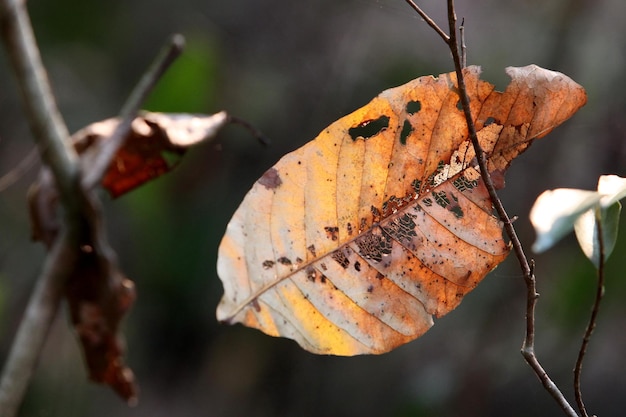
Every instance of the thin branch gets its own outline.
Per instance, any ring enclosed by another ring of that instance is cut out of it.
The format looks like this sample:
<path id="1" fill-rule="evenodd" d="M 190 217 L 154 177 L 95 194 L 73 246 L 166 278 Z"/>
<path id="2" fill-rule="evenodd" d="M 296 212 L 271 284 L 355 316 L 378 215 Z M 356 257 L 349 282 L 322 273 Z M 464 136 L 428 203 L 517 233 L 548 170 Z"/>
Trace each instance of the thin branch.
<path id="1" fill-rule="evenodd" d="M 582 367 L 587 348 L 596 325 L 600 304 L 604 294 L 604 272 L 605 256 L 603 232 L 601 221 L 601 214 L 597 212 L 596 217 L 597 238 L 599 250 L 599 260 L 597 274 L 598 278 L 595 298 L 590 319 L 584 334 L 574 370 L 574 385 L 576 402 L 580 412 L 583 417 L 589 417 L 582 398 L 581 381 Z"/>
<path id="2" fill-rule="evenodd" d="M 35 368 L 37 360 L 61 300 L 64 285 L 69 273 L 74 267 L 75 258 L 71 248 L 75 243 L 82 226 L 80 213 L 84 205 L 83 194 L 79 186 L 79 167 L 77 155 L 70 143 L 68 131 L 57 108 L 39 52 L 24 1 L 14 0 L 0 0 L 0 26 L 2 30 L 2 38 L 21 92 L 26 115 L 44 165 L 50 168 L 54 176 L 61 203 L 65 211 L 65 226 L 49 253 L 30 300 L 7 359 L 0 382 L 0 414 L 5 417 L 11 417 L 16 414 Z"/>
<path id="3" fill-rule="evenodd" d="M 549 377 L 537 359 L 534 350 L 534 336 L 535 332 L 534 313 L 536 302 L 539 296 L 536 290 L 536 282 L 534 274 L 534 265 L 528 260 L 512 223 L 498 195 L 488 170 L 486 156 L 479 142 L 472 116 L 463 73 L 463 65 L 461 56 L 459 43 L 456 34 L 456 15 L 454 5 L 454 0 L 447 0 L 448 10 L 449 37 L 442 37 L 452 53 L 458 85 L 458 92 L 467 124 L 469 136 L 474 148 L 482 178 L 487 189 L 495 209 L 504 225 L 505 230 L 510 239 L 521 268 L 527 288 L 526 333 L 522 348 L 522 354 L 541 381 L 544 387 L 557 402 L 567 416 L 574 417 L 578 416 L 556 385 Z M 415 10 L 422 15 L 421 10 L 415 5 Z M 438 27 L 433 23 L 428 23 L 432 28 Z M 439 34 L 440 30 L 435 29 Z"/>
<path id="4" fill-rule="evenodd" d="M 2 38 L 19 84 L 26 113 L 35 140 L 38 146 L 43 162 L 50 167 L 57 181 L 61 200 L 65 201 L 65 206 L 76 208 L 81 205 L 76 199 L 75 189 L 79 168 L 77 156 L 70 143 L 68 130 L 57 108 L 39 52 L 24 1 L 16 0 L 1 0 L 0 7 L 0 24 L 2 28 Z"/>
<path id="5" fill-rule="evenodd" d="M 448 45 L 451 38 L 429 17 L 427 13 L 426 13 L 412 0 L 405 0 L 420 16 Z"/>
<path id="6" fill-rule="evenodd" d="M 38 279 L 8 356 L 0 385 L 0 414 L 4 417 L 15 416 L 23 399 L 48 333 L 57 311 L 64 292 L 65 280 L 59 277 L 65 277 L 67 272 L 75 262 L 75 251 L 67 234 L 63 234 L 56 241 L 46 258 L 42 273 Z"/>
<path id="7" fill-rule="evenodd" d="M 121 121 L 108 139 L 93 163 L 85 173 L 82 183 L 83 188 L 87 190 L 91 189 L 98 185 L 105 174 L 119 148 L 121 147 L 131 128 L 132 122 L 135 118 L 141 106 L 162 76 L 184 49 L 185 39 L 181 34 L 174 34 L 163 47 L 131 93 L 122 108 L 119 117 Z"/>
<path id="8" fill-rule="evenodd" d="M 534 274 L 534 270 L 525 254 L 514 227 L 501 201 L 498 196 L 494 185 L 487 168 L 487 159 L 478 139 L 470 108 L 470 104 L 465 84 L 458 44 L 456 37 L 456 16 L 454 8 L 454 0 L 448 0 L 448 16 L 450 35 L 449 47 L 452 53 L 458 82 L 459 93 L 470 136 L 479 165 L 481 175 L 496 210 L 512 243 L 514 250 L 519 262 L 527 287 L 526 334 L 522 349 L 522 354 L 541 381 L 545 388 L 568 416 L 577 417 L 576 413 L 557 386 L 550 378 L 538 361 L 534 352 L 534 336 L 535 332 L 534 315 L 535 306 L 539 295 L 536 290 L 536 282 Z"/>
<path id="9" fill-rule="evenodd" d="M 464 69 L 467 65 L 467 49 L 465 41 L 464 30 L 464 18 L 463 18 L 459 27 L 460 46 L 461 48 L 461 65 Z"/>
<path id="10" fill-rule="evenodd" d="M 0 192 L 4 191 L 11 186 L 16 182 L 22 178 L 37 162 L 39 153 L 37 148 L 33 148 L 16 166 L 4 175 L 0 177 Z"/>

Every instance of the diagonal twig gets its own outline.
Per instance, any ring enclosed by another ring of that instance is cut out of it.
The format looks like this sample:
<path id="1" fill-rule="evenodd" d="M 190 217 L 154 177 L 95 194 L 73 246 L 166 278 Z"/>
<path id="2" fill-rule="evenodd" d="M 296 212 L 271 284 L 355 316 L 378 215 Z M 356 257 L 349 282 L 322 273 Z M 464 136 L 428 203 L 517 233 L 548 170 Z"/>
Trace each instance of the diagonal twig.
<path id="1" fill-rule="evenodd" d="M 119 116 L 120 122 L 98 154 L 97 158 L 85 173 L 82 183 L 84 189 L 89 190 L 98 185 L 105 174 L 119 148 L 121 147 L 131 128 L 131 125 L 144 101 L 165 72 L 181 53 L 184 47 L 185 39 L 181 34 L 175 34 L 169 39 L 131 93 L 122 108 Z"/>
<path id="2" fill-rule="evenodd" d="M 67 279 L 76 268 L 80 238 L 98 232 L 93 229 L 93 224 L 99 220 L 94 213 L 95 195 L 82 187 L 80 162 L 69 136 L 68 130 L 57 108 L 39 52 L 24 0 L 0 0 L 0 28 L 5 48 L 21 91 L 26 115 L 44 166 L 52 173 L 63 211 L 62 224 L 47 256 L 12 345 L 0 381 L 0 416 L 11 417 L 16 415 L 27 388 L 41 350 L 62 298 Z M 122 112 L 129 126 L 137 110 L 155 82 L 159 79 L 168 64 L 154 70 L 152 79 L 145 77 L 129 99 Z M 176 37 L 172 41 L 177 51 L 182 45 L 182 38 Z M 164 61 L 170 61 L 174 58 L 168 52 Z M 118 136 L 125 137 L 120 127 Z"/>
<path id="3" fill-rule="evenodd" d="M 78 158 L 70 142 L 68 130 L 57 108 L 39 52 L 24 1 L 16 0 L 0 0 L 0 24 L 2 28 L 2 39 L 18 82 L 26 115 L 36 143 L 38 147 L 43 163 L 49 166 L 58 182 L 60 197 L 67 205 L 76 207 L 80 205 L 76 200 L 74 189 L 78 174 Z"/>
<path id="4" fill-rule="evenodd" d="M 456 34 L 457 28 L 454 0 L 447 0 L 448 12 L 449 35 L 445 34 L 430 18 L 424 17 L 425 13 L 411 0 L 406 0 L 442 38 L 449 48 L 452 54 L 457 77 L 458 91 L 470 137 L 475 152 L 482 178 L 487 189 L 495 209 L 504 225 L 505 230 L 512 244 L 523 274 L 527 289 L 526 324 L 526 332 L 521 351 L 524 358 L 541 381 L 544 387 L 559 405 L 566 415 L 573 417 L 578 416 L 557 386 L 550 378 L 539 362 L 534 352 L 535 321 L 534 316 L 536 302 L 539 296 L 536 289 L 536 282 L 534 272 L 534 265 L 526 256 L 511 220 L 498 196 L 487 167 L 486 155 L 479 143 L 471 111 L 463 74 L 463 68 L 465 64 L 465 46 L 462 40 L 460 46 Z"/>
<path id="5" fill-rule="evenodd" d="M 541 381 L 544 387 L 568 416 L 577 417 L 576 413 L 557 386 L 551 379 L 538 360 L 534 351 L 535 319 L 534 313 L 537 300 L 539 296 L 536 289 L 536 281 L 534 273 L 534 269 L 525 254 L 514 227 L 498 195 L 488 170 L 486 156 L 479 142 L 471 113 L 469 99 L 465 85 L 458 45 L 456 35 L 456 16 L 454 8 L 454 0 L 448 0 L 448 17 L 450 33 L 450 41 L 448 45 L 452 53 L 457 77 L 460 97 L 470 136 L 479 164 L 481 175 L 497 212 L 511 241 L 522 271 L 527 288 L 526 329 L 526 333 L 521 351 L 524 358 L 534 371 Z"/>
<path id="6" fill-rule="evenodd" d="M 38 148 L 35 147 L 12 169 L 8 172 L 0 177 L 0 192 L 4 191 L 18 181 L 34 166 L 35 166 L 38 160 Z"/>
<path id="7" fill-rule="evenodd" d="M 430 16 L 426 13 L 412 0 L 405 0 L 420 16 L 443 40 L 448 45 L 450 41 L 450 37 L 434 22 Z"/>
<path id="8" fill-rule="evenodd" d="M 81 227 L 82 219 L 79 214 L 84 203 L 78 181 L 80 172 L 77 156 L 70 142 L 67 128 L 57 108 L 37 46 L 24 1 L 14 0 L 0 0 L 0 24 L 4 45 L 21 91 L 25 112 L 43 163 L 50 168 L 54 176 L 61 203 L 65 211 L 65 221 L 66 225 L 49 254 L 39 277 L 5 364 L 0 382 L 0 414 L 5 417 L 11 417 L 16 414 L 26 390 L 47 334 L 58 309 L 66 279 L 73 267 L 75 259 L 71 254 L 71 248 Z"/>

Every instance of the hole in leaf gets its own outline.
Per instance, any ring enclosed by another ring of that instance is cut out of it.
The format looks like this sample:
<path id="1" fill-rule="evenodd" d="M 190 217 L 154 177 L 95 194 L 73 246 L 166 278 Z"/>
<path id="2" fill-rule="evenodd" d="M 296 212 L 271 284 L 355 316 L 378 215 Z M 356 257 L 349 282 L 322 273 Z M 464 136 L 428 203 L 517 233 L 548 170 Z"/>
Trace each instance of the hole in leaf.
<path id="1" fill-rule="evenodd" d="M 400 138 L 400 142 L 402 145 L 406 145 L 406 140 L 413 130 L 412 126 L 408 120 L 405 120 L 401 133 Z"/>
<path id="2" fill-rule="evenodd" d="M 417 100 L 415 101 L 409 101 L 407 104 L 406 108 L 406 112 L 412 115 L 420 111 L 421 109 L 421 102 Z"/>
<path id="3" fill-rule="evenodd" d="M 484 126 L 488 126 L 496 121 L 495 120 L 493 117 L 489 117 L 485 120 L 484 125 Z"/>
<path id="4" fill-rule="evenodd" d="M 389 126 L 389 116 L 382 116 L 377 119 L 373 120 L 367 120 L 355 127 L 350 128 L 348 131 L 349 134 L 353 140 L 357 140 L 359 138 L 366 140 L 378 134 Z"/>
<path id="5" fill-rule="evenodd" d="M 460 100 L 458 101 L 457 102 L 456 107 L 459 111 L 463 111 L 463 106 Z"/>

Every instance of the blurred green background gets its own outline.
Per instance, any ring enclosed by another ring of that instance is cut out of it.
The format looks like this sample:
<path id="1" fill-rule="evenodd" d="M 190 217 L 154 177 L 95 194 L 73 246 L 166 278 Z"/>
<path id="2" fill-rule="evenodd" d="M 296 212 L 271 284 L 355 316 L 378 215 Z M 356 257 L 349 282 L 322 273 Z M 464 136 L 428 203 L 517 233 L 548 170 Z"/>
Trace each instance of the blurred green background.
<path id="1" fill-rule="evenodd" d="M 302 2 L 283 0 L 107 0 L 30 0 L 29 7 L 42 52 L 61 110 L 71 130 L 115 115 L 142 72 L 171 32 L 184 33 L 189 45 L 145 105 L 149 110 L 212 113 L 223 109 L 254 124 L 272 140 L 272 146 L 264 149 L 242 127 L 227 126 L 216 141 L 192 150 L 175 172 L 113 202 L 105 197 L 108 231 L 125 273 L 136 282 L 139 298 L 124 325 L 128 348 L 127 360 L 141 384 L 140 405 L 129 410 L 108 388 L 87 383 L 79 351 L 64 310 L 57 317 L 20 415 L 37 417 L 58 416 L 503 416 L 559 415 L 559 410 L 519 355 L 524 329 L 525 287 L 515 258 L 511 256 L 450 314 L 441 320 L 422 338 L 385 355 L 343 358 L 310 355 L 289 340 L 275 339 L 245 327 L 218 325 L 213 315 L 223 289 L 215 273 L 217 247 L 228 220 L 253 182 L 283 154 L 301 146 L 334 120 L 363 105 L 381 91 L 422 75 L 452 71 L 451 57 L 443 43 L 402 0 L 322 0 Z M 588 89 L 589 103 L 570 121 L 531 147 L 510 169 L 502 198 L 528 249 L 534 238 L 527 216 L 535 197 L 546 189 L 559 187 L 594 188 L 599 174 L 626 175 L 626 24 L 626 4 L 621 0 L 525 0 L 521 1 L 457 0 L 458 15 L 465 18 L 468 63 L 483 65 L 484 78 L 503 88 L 507 82 L 503 67 L 535 64 L 564 72 Z M 539 291 L 537 349 L 540 360 L 570 399 L 573 367 L 594 294 L 594 270 L 570 237 L 546 254 L 536 256 Z M 626 302 L 626 233 L 622 233 L 609 265 L 605 301 L 583 372 L 583 387 L 588 410 L 602 416 L 621 415 L 626 405 Z M 0 361 L 4 361 L 44 255 L 41 245 L 30 242 L 24 193 L 37 174 L 34 168 L 16 184 L 0 192 Z M 0 53 L 0 176 L 15 166 L 33 146 L 5 55 Z M 445 27 L 443 2 L 423 1 L 425 9 Z"/>

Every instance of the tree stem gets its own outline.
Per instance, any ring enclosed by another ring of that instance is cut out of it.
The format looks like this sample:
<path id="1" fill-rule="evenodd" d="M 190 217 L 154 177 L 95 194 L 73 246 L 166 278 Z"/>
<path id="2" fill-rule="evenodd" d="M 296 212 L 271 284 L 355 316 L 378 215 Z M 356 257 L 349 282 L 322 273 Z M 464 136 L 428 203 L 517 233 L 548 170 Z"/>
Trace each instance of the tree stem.
<path id="1" fill-rule="evenodd" d="M 0 26 L 2 30 L 2 38 L 21 92 L 26 115 L 43 163 L 53 173 L 61 204 L 65 212 L 63 228 L 47 257 L 12 346 L 0 380 L 0 414 L 4 417 L 13 417 L 17 412 L 35 368 L 40 353 L 62 297 L 65 280 L 74 266 L 73 248 L 82 225 L 80 212 L 84 203 L 83 194 L 79 185 L 79 167 L 78 158 L 70 142 L 67 128 L 57 108 L 39 52 L 24 1 L 14 0 L 0 0 Z"/>
<path id="2" fill-rule="evenodd" d="M 68 271 L 75 260 L 75 252 L 68 237 L 65 233 L 58 238 L 48 254 L 41 274 L 32 293 L 23 318 L 10 350 L 2 376 L 0 387 L 0 414 L 4 417 L 11 417 L 16 415 L 36 366 L 37 361 L 58 308 L 64 292 L 65 280 Z"/>
<path id="3" fill-rule="evenodd" d="M 2 29 L 2 38 L 20 88 L 23 103 L 33 136 L 38 147 L 44 164 L 50 167 L 57 182 L 61 199 L 65 202 L 65 206 L 77 206 L 75 191 L 78 175 L 78 159 L 76 153 L 71 145 L 67 128 L 59 112 L 49 84 L 47 75 L 41 59 L 24 1 L 16 0 L 0 0 L 0 25 Z"/>
<path id="4" fill-rule="evenodd" d="M 604 272 L 605 256 L 603 232 L 601 217 L 601 213 L 597 212 L 595 220 L 598 238 L 599 256 L 597 275 L 597 285 L 594 303 L 590 319 L 585 331 L 577 359 L 574 370 L 574 386 L 576 402 L 580 412 L 583 417 L 589 417 L 582 398 L 581 382 L 582 368 L 587 348 L 596 325 L 598 315 L 600 306 L 604 293 L 604 282 L 605 276 Z M 601 210 L 599 207 L 597 210 Z"/>
<path id="5" fill-rule="evenodd" d="M 412 0 L 406 0 L 440 36 L 448 46 L 452 54 L 457 78 L 458 91 L 468 129 L 468 133 L 476 155 L 481 175 L 496 211 L 510 240 L 521 268 L 527 289 L 526 324 L 526 333 L 521 351 L 524 358 L 539 378 L 545 388 L 569 417 L 579 417 L 557 386 L 549 377 L 539 362 L 534 352 L 535 319 L 534 314 L 536 302 L 539 296 L 536 290 L 536 282 L 534 274 L 534 266 L 526 256 L 511 220 L 498 196 L 487 166 L 487 158 L 479 142 L 470 107 L 470 103 L 465 84 L 463 72 L 466 49 L 462 38 L 460 45 L 457 36 L 457 21 L 454 4 L 454 0 L 447 0 L 449 34 L 445 34 Z"/>

